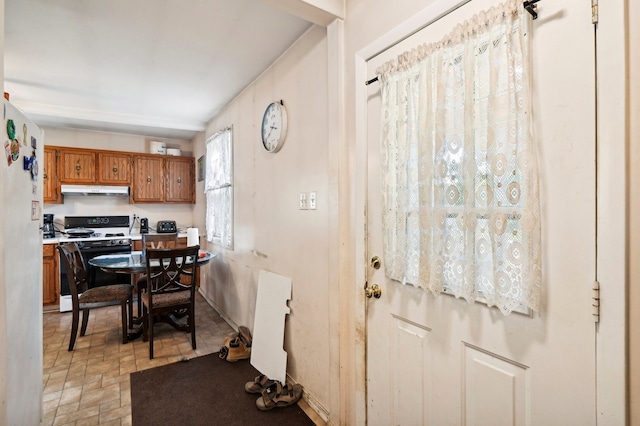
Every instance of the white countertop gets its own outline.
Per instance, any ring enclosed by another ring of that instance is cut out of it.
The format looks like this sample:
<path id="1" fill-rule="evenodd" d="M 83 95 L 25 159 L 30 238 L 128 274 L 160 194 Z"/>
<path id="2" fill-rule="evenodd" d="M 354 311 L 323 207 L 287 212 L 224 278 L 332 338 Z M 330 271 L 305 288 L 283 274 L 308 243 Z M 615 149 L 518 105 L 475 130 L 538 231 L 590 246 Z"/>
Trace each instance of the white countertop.
<path id="1" fill-rule="evenodd" d="M 43 244 L 55 244 L 67 242 L 72 241 L 85 241 L 108 240 L 118 240 L 130 238 L 132 240 L 142 240 L 142 234 L 136 232 L 129 234 L 124 232 L 125 236 L 120 236 L 106 237 L 101 230 L 99 233 L 103 235 L 97 237 L 77 238 L 71 238 L 64 236 L 53 238 L 42 239 Z M 187 238 L 187 233 L 185 232 L 178 232 L 178 238 Z M 157 234 L 157 232 L 149 232 L 149 234 Z"/>

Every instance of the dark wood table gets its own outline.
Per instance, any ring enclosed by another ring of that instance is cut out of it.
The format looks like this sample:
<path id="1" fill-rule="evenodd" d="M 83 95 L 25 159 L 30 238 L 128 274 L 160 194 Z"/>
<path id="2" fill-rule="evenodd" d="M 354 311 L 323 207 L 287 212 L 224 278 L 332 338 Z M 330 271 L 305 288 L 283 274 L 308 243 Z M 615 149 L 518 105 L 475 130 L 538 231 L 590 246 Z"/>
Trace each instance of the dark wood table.
<path id="1" fill-rule="evenodd" d="M 146 262 L 143 251 L 133 251 L 129 253 L 122 253 L 97 256 L 87 262 L 92 266 L 97 267 L 107 272 L 125 274 L 142 274 L 146 273 Z M 180 323 L 177 317 L 182 316 L 181 312 L 158 319 L 161 322 L 165 322 L 182 331 L 188 331 L 188 325 Z M 216 254 L 204 250 L 200 250 L 200 254 L 197 260 L 199 266 L 204 265 L 216 257 Z M 141 328 L 130 334 L 130 339 L 134 339 L 140 336 Z M 140 324 L 141 320 L 140 315 L 138 311 L 138 318 L 133 320 L 136 324 Z M 199 285 L 199 276 L 196 276 L 194 285 Z M 151 267 L 155 265 L 152 262 Z"/>

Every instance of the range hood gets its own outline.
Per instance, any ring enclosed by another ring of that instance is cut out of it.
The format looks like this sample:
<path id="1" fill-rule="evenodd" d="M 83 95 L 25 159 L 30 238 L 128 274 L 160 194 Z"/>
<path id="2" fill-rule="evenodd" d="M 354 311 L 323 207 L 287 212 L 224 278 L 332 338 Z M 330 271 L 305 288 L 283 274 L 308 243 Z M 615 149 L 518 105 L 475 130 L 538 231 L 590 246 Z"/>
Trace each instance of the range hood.
<path id="1" fill-rule="evenodd" d="M 90 185 L 61 185 L 61 193 L 64 195 L 80 195 L 123 196 L 129 196 L 129 186 L 112 186 Z"/>

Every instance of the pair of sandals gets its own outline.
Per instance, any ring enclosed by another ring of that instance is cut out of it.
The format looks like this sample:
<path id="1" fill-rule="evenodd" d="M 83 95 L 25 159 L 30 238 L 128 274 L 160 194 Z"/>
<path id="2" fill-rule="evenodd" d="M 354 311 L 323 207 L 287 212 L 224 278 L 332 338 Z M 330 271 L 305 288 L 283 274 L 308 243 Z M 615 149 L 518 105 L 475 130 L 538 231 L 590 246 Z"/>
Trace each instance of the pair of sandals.
<path id="1" fill-rule="evenodd" d="M 259 410 L 263 411 L 290 406 L 298 402 L 302 396 L 303 390 L 302 386 L 298 384 L 290 385 L 285 384 L 284 386 L 278 381 L 271 380 L 266 376 L 261 374 L 252 381 L 245 384 L 245 392 L 261 395 L 256 401 L 256 405 Z"/>

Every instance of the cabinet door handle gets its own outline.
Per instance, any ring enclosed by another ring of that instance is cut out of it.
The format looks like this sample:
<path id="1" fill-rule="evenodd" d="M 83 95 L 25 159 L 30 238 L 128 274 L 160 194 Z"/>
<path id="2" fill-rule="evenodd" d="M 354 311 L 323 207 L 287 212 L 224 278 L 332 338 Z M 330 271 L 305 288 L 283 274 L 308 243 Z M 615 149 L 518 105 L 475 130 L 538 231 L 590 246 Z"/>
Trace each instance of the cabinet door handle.
<path id="1" fill-rule="evenodd" d="M 151 178 L 149 175 L 147 178 L 147 183 L 151 183 Z"/>
<path id="2" fill-rule="evenodd" d="M 77 175 L 79 175 L 81 170 L 80 160 L 78 160 L 76 164 L 76 167 L 75 167 Z"/>
<path id="3" fill-rule="evenodd" d="M 48 178 L 48 175 L 45 173 L 44 172 L 43 178 L 46 179 Z"/>
<path id="4" fill-rule="evenodd" d="M 118 168 L 114 166 L 113 169 L 113 173 L 116 174 L 118 173 Z"/>
<path id="5" fill-rule="evenodd" d="M 177 183 L 180 184 L 182 183 L 182 180 L 180 176 L 177 180 Z"/>

